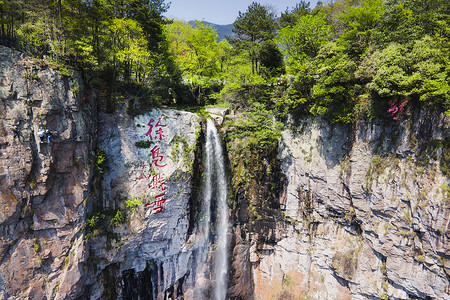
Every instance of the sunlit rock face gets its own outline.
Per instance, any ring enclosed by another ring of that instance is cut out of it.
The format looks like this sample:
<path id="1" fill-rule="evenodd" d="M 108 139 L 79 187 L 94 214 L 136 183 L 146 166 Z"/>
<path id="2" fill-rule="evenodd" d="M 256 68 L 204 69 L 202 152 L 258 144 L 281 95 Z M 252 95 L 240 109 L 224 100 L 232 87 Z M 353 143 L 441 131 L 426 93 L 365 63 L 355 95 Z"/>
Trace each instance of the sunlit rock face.
<path id="1" fill-rule="evenodd" d="M 449 299 L 448 259 L 449 255 L 449 178 L 441 171 L 442 151 L 449 151 L 440 143 L 450 136 L 449 117 L 415 112 L 411 119 L 389 125 L 378 122 L 359 122 L 355 128 L 339 125 L 332 125 L 320 119 L 301 120 L 284 131 L 279 150 L 282 171 L 288 181 L 280 198 L 282 217 L 279 221 L 276 242 L 265 246 L 254 240 L 250 240 L 248 259 L 252 262 L 252 274 L 255 299 L 298 299 L 304 297 L 311 299 L 406 299 L 412 297 L 439 299 Z"/>
<path id="2" fill-rule="evenodd" d="M 0 299 L 73 299 L 81 296 L 96 299 L 128 298 L 131 294 L 146 297 L 175 297 L 182 295 L 194 299 L 195 260 L 198 242 L 202 237 L 197 234 L 196 220 L 201 214 L 194 210 L 199 209 L 201 149 L 197 149 L 201 133 L 200 120 L 195 114 L 172 110 L 155 110 L 131 118 L 126 112 L 126 107 L 118 107 L 113 114 L 104 113 L 105 99 L 95 92 L 86 92 L 81 80 L 75 71 L 55 70 L 42 61 L 34 60 L 20 53 L 1 46 L 0 51 L 0 163 L 1 167 L 0 180 L 0 253 L 2 260 L 0 267 Z M 41 139 L 38 133 L 43 129 L 51 130 L 53 140 Z M 16 126 L 19 133 L 16 138 L 12 129 Z"/>
<path id="3" fill-rule="evenodd" d="M 199 117 L 192 113 L 165 109 L 154 109 L 148 113 L 131 117 L 124 111 L 109 115 L 105 113 L 100 113 L 99 134 L 99 148 L 106 154 L 107 160 L 101 178 L 101 211 L 112 211 L 115 215 L 119 210 L 128 220 L 110 230 L 113 235 L 111 241 L 104 235 L 92 238 L 91 249 L 99 263 L 92 281 L 95 293 L 91 296 L 95 298 L 113 292 L 106 290 L 112 287 L 114 296 L 126 298 L 134 293 L 149 297 L 159 297 L 192 294 L 193 283 L 196 278 L 194 262 L 198 236 L 189 236 L 196 231 L 189 222 L 193 214 L 190 203 L 193 191 L 192 182 L 196 149 L 201 130 Z M 112 275 L 111 268 L 115 269 Z M 135 206 L 131 206 L 134 200 Z"/>
<path id="4" fill-rule="evenodd" d="M 0 46 L 0 226 L 0 251 L 1 259 L 0 272 L 1 280 L 0 290 L 1 298 L 21 299 L 72 298 L 81 293 L 85 276 L 83 265 L 86 261 L 87 257 L 82 228 L 85 220 L 86 208 L 82 201 L 89 195 L 89 187 L 92 173 L 90 152 L 96 138 L 95 122 L 96 110 L 90 101 L 82 102 L 83 84 L 78 75 L 64 76 L 41 61 L 37 62 L 19 52 Z M 45 136 L 42 142 L 37 133 L 43 129 L 49 129 L 53 134 L 53 141 L 48 142 Z M 17 137 L 12 129 L 17 126 Z"/>

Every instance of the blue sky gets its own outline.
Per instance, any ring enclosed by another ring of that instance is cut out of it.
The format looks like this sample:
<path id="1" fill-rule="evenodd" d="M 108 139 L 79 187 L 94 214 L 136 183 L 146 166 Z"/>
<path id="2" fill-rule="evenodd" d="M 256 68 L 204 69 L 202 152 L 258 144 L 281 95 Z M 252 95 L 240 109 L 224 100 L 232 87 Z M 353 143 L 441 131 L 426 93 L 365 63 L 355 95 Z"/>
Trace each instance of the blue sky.
<path id="1" fill-rule="evenodd" d="M 239 11 L 244 12 L 246 11 L 248 6 L 253 2 L 257 2 L 264 5 L 271 5 L 275 10 L 278 16 L 285 11 L 287 7 L 292 8 L 300 1 L 294 0 L 262 0 L 258 1 L 252 0 L 166 0 L 165 3 L 171 2 L 170 8 L 165 15 L 170 18 L 181 19 L 188 21 L 193 20 L 197 20 L 206 21 L 222 25 L 230 24 L 235 21 Z M 310 7 L 314 8 L 318 0 L 310 0 Z"/>

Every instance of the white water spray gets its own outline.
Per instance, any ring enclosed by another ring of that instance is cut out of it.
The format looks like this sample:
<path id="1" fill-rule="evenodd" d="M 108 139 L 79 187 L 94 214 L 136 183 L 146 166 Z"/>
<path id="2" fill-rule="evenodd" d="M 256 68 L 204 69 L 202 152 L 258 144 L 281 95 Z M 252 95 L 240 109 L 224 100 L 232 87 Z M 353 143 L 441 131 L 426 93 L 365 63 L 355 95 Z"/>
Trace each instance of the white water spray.
<path id="1" fill-rule="evenodd" d="M 215 279 L 213 289 L 214 300 L 223 300 L 226 298 L 227 286 L 227 265 L 228 259 L 227 254 L 228 242 L 227 238 L 228 224 L 227 185 L 226 179 L 223 153 L 220 138 L 214 123 L 214 122 L 208 118 L 206 132 L 206 150 L 205 173 L 205 180 L 202 197 L 203 198 L 201 210 L 202 211 L 199 223 L 200 243 L 198 258 L 197 272 L 200 276 L 197 280 L 197 286 L 202 287 L 206 279 L 199 274 L 207 275 L 210 272 L 215 274 Z M 205 270 L 210 252 L 211 208 L 211 204 L 214 197 L 216 205 L 216 242 L 214 256 L 215 266 L 209 270 Z M 197 298 L 202 297 L 202 292 L 200 287 L 200 294 L 196 294 Z"/>
<path id="2" fill-rule="evenodd" d="M 227 185 L 222 147 L 219 135 L 213 121 L 209 119 L 207 121 L 207 156 L 212 157 L 212 153 L 214 155 L 214 159 L 210 160 L 212 164 L 216 180 L 215 185 L 216 191 L 217 215 L 217 219 L 216 223 L 217 229 L 217 233 L 215 257 L 215 273 L 214 300 L 225 300 L 227 289 L 227 267 L 228 259 L 227 255 L 228 241 L 227 237 L 228 223 Z M 208 148 L 208 142 L 210 142 L 211 149 Z"/>

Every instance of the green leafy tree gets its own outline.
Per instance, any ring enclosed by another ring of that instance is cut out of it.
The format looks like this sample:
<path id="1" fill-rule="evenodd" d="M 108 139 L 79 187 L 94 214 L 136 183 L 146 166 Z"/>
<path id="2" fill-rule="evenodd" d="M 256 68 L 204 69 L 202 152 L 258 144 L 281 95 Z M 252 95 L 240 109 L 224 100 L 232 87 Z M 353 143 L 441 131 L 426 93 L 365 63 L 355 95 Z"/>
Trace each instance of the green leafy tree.
<path id="1" fill-rule="evenodd" d="M 355 62 L 350 59 L 347 54 L 342 52 L 334 42 L 330 42 L 322 47 L 317 57 L 317 79 L 313 87 L 312 92 L 313 104 L 309 112 L 315 115 L 325 115 L 333 122 L 343 122 L 348 123 L 353 120 L 353 109 L 355 104 L 355 100 L 352 96 L 352 89 L 355 83 L 355 79 L 354 75 L 356 68 Z"/>
<path id="2" fill-rule="evenodd" d="M 385 12 L 375 33 L 378 43 L 386 45 L 391 42 L 406 44 L 419 39 L 426 35 L 434 36 L 441 28 L 442 22 L 448 21 L 450 16 L 450 2 L 445 0 L 426 1 L 418 0 L 385 0 Z"/>
<path id="3" fill-rule="evenodd" d="M 210 27 L 198 21 L 197 28 L 193 28 L 186 22 L 175 21 L 171 24 L 167 25 L 168 31 L 168 38 L 170 42 L 172 52 L 175 56 L 176 61 L 179 63 L 186 76 L 190 76 L 191 77 L 195 75 L 213 78 L 220 70 L 219 57 L 219 48 L 216 41 L 217 37 L 217 33 Z M 221 56 L 225 55 L 223 52 Z"/>
<path id="4" fill-rule="evenodd" d="M 143 30 L 136 21 L 129 19 L 122 19 L 114 18 L 108 28 L 111 47 L 111 53 L 113 65 L 113 79 L 115 80 L 115 76 L 117 72 L 117 68 L 121 67 L 125 70 L 124 75 L 129 79 L 133 66 L 137 70 L 148 65 L 149 55 L 147 51 L 147 41 L 144 36 Z"/>
<path id="5" fill-rule="evenodd" d="M 202 76 L 213 77 L 219 71 L 218 58 L 218 48 L 216 40 L 218 36 L 216 32 L 209 26 L 207 26 L 200 22 L 197 23 L 197 28 L 192 31 L 191 35 L 189 35 L 187 41 L 189 45 L 193 51 L 195 55 L 195 67 L 191 72 Z"/>
<path id="6" fill-rule="evenodd" d="M 284 62 L 282 53 L 279 50 L 277 46 L 274 41 L 270 40 L 262 43 L 260 52 L 261 70 L 261 74 L 268 78 L 280 75 L 285 73 Z"/>
<path id="7" fill-rule="evenodd" d="M 428 36 L 426 36 L 420 40 L 415 41 L 410 47 L 396 43 L 391 43 L 384 49 L 375 52 L 370 60 L 370 68 L 375 70 L 373 75 L 373 79 L 369 84 L 369 88 L 379 97 L 386 100 L 397 100 L 401 98 L 414 100 L 415 99 L 425 102 L 435 104 L 441 106 L 449 115 L 450 111 L 450 91 L 448 70 L 449 60 L 439 45 L 437 41 Z"/>
<path id="8" fill-rule="evenodd" d="M 288 66 L 292 67 L 290 71 L 295 73 L 301 67 L 302 61 L 308 57 L 312 58 L 316 56 L 321 46 L 327 42 L 331 36 L 331 26 L 326 24 L 323 14 L 320 12 L 314 15 L 307 15 L 301 16 L 293 27 L 290 26 L 282 28 L 276 38 L 276 42 L 287 59 Z"/>
<path id="9" fill-rule="evenodd" d="M 331 26 L 333 34 L 334 39 L 338 38 L 345 30 L 346 27 L 344 22 L 342 21 L 341 16 L 349 7 L 360 5 L 363 0 L 337 0 L 331 2 L 327 5 L 323 5 L 323 3 L 318 3 L 317 8 L 311 13 L 315 14 L 321 12 L 324 14 L 327 24 Z"/>
<path id="10" fill-rule="evenodd" d="M 340 20 L 342 21 L 345 27 L 345 31 L 338 37 L 338 43 L 344 46 L 347 53 L 356 59 L 360 59 L 361 55 L 366 54 L 367 51 L 372 39 L 372 34 L 378 25 L 383 16 L 384 7 L 383 4 L 383 0 L 365 0 L 360 5 L 348 7 L 345 12 L 339 15 Z"/>
<path id="11" fill-rule="evenodd" d="M 301 1 L 300 2 L 296 4 L 297 5 L 290 10 L 288 9 L 283 13 L 281 13 L 280 22 L 281 27 L 294 26 L 297 22 L 299 18 L 306 15 L 311 13 L 310 4 L 309 2 Z"/>

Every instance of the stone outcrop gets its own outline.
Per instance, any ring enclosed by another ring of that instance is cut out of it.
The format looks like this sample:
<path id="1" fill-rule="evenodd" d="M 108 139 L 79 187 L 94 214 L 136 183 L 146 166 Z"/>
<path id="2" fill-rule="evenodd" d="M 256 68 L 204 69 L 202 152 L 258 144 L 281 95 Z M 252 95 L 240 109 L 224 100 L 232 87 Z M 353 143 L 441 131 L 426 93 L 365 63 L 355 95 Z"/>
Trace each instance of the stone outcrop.
<path id="1" fill-rule="evenodd" d="M 147 297 L 160 295 L 173 296 L 193 293 L 192 289 L 195 278 L 195 238 L 190 239 L 190 234 L 196 231 L 190 227 L 190 219 L 194 213 L 191 204 L 195 152 L 201 130 L 199 117 L 192 113 L 165 109 L 155 109 L 147 113 L 130 118 L 124 110 L 119 109 L 113 116 L 101 112 L 99 128 L 99 147 L 106 154 L 107 162 L 104 166 L 101 183 L 101 193 L 96 201 L 102 204 L 93 210 L 105 215 L 108 210 L 115 216 L 119 212 L 123 217 L 122 222 L 116 225 L 106 224 L 107 232 L 92 238 L 90 243 L 95 267 L 91 272 L 92 276 L 89 283 L 93 285 L 94 293 L 89 296 L 94 299 L 113 293 L 115 297 L 127 299 L 132 295 L 141 294 Z M 116 268 L 114 276 L 109 276 L 111 266 Z M 145 284 L 137 284 L 143 277 L 147 277 Z M 105 289 L 116 289 L 111 292 Z"/>
<path id="2" fill-rule="evenodd" d="M 63 76 L 60 71 L 50 67 L 42 61 L 38 62 L 20 53 L 0 46 L 0 211 L 0 254 L 1 258 L 0 271 L 0 294 L 2 299 L 15 299 L 72 298 L 81 293 L 85 274 L 83 267 L 87 257 L 82 233 L 86 209 L 82 201 L 88 196 L 91 177 L 91 158 L 90 151 L 95 141 L 95 108 L 89 103 L 83 103 L 80 95 L 84 88 L 81 80 L 77 75 Z M 52 131 L 54 142 L 40 139 L 38 132 L 43 129 Z M 13 133 L 13 126 L 17 126 L 18 134 Z"/>
<path id="3" fill-rule="evenodd" d="M 411 119 L 388 125 L 378 122 L 359 122 L 355 128 L 339 125 L 331 125 L 322 119 L 306 119 L 284 131 L 279 150 L 282 172 L 287 176 L 288 182 L 280 199 L 283 217 L 277 223 L 276 242 L 262 245 L 255 239 L 249 238 L 250 252 L 247 257 L 252 263 L 253 286 L 255 299 L 417 299 L 449 299 L 449 218 L 450 208 L 449 179 L 440 168 L 445 161 L 440 160 L 443 151 L 450 151 L 444 145 L 450 134 L 450 121 L 448 117 L 415 112 Z"/>
<path id="4" fill-rule="evenodd" d="M 0 256 L 0 299 L 71 299 L 82 297 L 93 299 L 129 299 L 138 295 L 143 298 L 184 296 L 193 299 L 200 276 L 195 272 L 200 243 L 196 221 L 201 212 L 199 203 L 201 172 L 201 133 L 200 118 L 193 113 L 159 108 L 134 117 L 128 116 L 126 106 L 117 106 L 113 113 L 106 113 L 106 100 L 95 92 L 87 92 L 78 74 L 70 70 L 62 69 L 40 60 L 34 60 L 23 54 L 4 47 L 0 47 L 0 176 Z M 53 140 L 41 139 L 39 133 L 43 129 L 52 131 Z M 203 286 L 208 291 L 208 282 Z"/>

